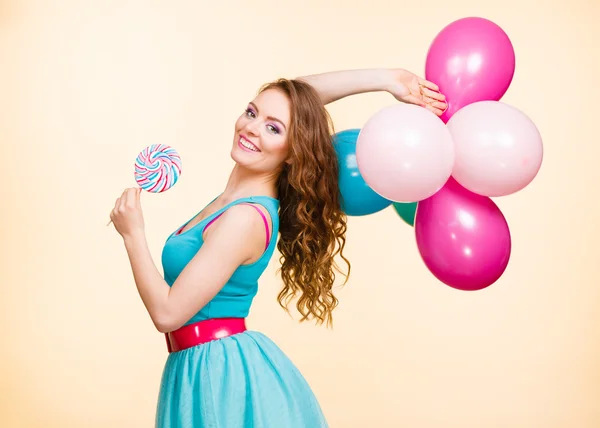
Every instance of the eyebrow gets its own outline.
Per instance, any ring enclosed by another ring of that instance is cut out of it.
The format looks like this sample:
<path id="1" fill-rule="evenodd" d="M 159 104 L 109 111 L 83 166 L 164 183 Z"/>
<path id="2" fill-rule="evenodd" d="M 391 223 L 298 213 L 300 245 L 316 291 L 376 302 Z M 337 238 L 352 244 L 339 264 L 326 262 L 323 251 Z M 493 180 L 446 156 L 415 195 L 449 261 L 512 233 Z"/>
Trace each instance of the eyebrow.
<path id="1" fill-rule="evenodd" d="M 268 119 L 279 122 L 283 127 L 285 131 L 286 129 L 286 127 L 284 123 L 280 120 L 276 118 L 271 116 L 267 116 Z M 259 110 L 257 106 L 252 102 L 248 103 L 255 109 L 258 114 Z"/>

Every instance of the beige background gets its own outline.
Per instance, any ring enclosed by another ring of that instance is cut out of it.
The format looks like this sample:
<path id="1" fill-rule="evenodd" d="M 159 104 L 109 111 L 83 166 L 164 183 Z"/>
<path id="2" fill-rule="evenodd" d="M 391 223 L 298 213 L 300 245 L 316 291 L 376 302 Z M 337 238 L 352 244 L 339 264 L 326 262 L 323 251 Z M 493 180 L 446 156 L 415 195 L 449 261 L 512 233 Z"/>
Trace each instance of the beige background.
<path id="1" fill-rule="evenodd" d="M 599 6 L 584 6 L 583 0 L 557 6 L 541 0 L 507 0 L 493 4 L 477 0 L 416 2 L 388 1 L 176 1 L 0 1 L 0 143 L 2 147 L 2 254 L 0 314 L 2 321 L 0 427 L 151 427 L 160 377 L 166 354 L 164 339 L 153 327 L 136 292 L 122 242 L 114 229 L 105 227 L 111 207 L 124 187 L 134 186 L 132 162 L 141 148 L 153 143 L 168 143 L 179 151 L 185 164 L 181 180 L 169 193 L 143 196 L 148 238 L 157 264 L 165 237 L 223 189 L 232 164 L 229 154 L 233 123 L 260 85 L 272 79 L 346 68 L 403 67 L 423 75 L 427 48 L 437 33 L 452 20 L 474 15 L 487 17 L 502 26 L 514 42 L 518 71 L 504 100 L 525 112 L 538 126 L 545 140 L 545 160 L 537 179 L 521 193 L 496 200 L 510 223 L 514 244 L 510 265 L 499 283 L 478 293 L 458 292 L 437 282 L 420 260 L 412 231 L 391 208 L 373 216 L 350 219 L 347 252 L 354 266 L 350 283 L 338 293 L 341 300 L 333 331 L 292 320 L 275 303 L 280 281 L 275 275 L 276 257 L 265 275 L 248 324 L 272 337 L 302 370 L 318 396 L 332 427 L 491 428 L 591 428 L 600 426 L 600 237 L 598 193 L 600 148 L 597 134 L 600 63 L 597 49 Z M 384 93 L 352 97 L 329 107 L 338 130 L 360 126 L 380 108 L 396 102 Z"/>

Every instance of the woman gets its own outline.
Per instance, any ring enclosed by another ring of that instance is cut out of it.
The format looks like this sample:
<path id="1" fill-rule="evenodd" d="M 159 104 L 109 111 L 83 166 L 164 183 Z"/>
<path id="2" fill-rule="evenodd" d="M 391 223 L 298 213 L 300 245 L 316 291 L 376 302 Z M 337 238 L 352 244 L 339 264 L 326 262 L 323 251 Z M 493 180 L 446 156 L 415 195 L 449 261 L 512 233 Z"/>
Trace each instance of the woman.
<path id="1" fill-rule="evenodd" d="M 202 210 L 168 237 L 162 253 L 163 279 L 152 259 L 145 237 L 139 189 L 127 189 L 117 201 L 111 215 L 112 222 L 123 238 L 139 293 L 158 331 L 165 333 L 169 353 L 162 379 L 155 425 L 161 428 L 202 427 L 235 428 L 250 427 L 283 428 L 328 426 L 320 407 L 308 384 L 292 363 L 277 346 L 261 333 L 247 330 L 244 322 L 258 287 L 257 283 L 276 247 L 281 255 L 283 288 L 277 299 L 284 309 L 294 297 L 302 319 L 330 324 L 337 300 L 332 291 L 337 254 L 350 267 L 343 254 L 347 221 L 340 207 L 336 155 L 333 147 L 331 122 L 324 105 L 353 94 L 375 91 L 387 91 L 401 101 L 421 105 L 440 116 L 446 106 L 437 86 L 405 70 L 374 69 L 333 72 L 288 80 L 282 79 L 264 86 L 236 122 L 231 155 L 235 163 L 225 190 Z"/>

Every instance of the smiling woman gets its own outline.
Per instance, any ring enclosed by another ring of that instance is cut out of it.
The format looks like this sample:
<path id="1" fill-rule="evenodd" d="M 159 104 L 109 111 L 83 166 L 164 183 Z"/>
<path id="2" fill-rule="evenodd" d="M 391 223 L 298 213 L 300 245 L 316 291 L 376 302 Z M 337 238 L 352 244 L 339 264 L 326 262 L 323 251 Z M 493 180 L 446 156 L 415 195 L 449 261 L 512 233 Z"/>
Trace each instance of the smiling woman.
<path id="1" fill-rule="evenodd" d="M 231 156 L 235 163 L 225 190 L 195 216 L 168 237 L 162 252 L 163 279 L 153 262 L 146 241 L 138 189 L 127 189 L 117 201 L 111 216 L 114 226 L 123 237 L 139 293 L 157 329 L 165 334 L 170 354 L 163 371 L 156 421 L 156 427 L 257 427 L 316 428 L 329 426 L 319 404 L 308 383 L 287 356 L 262 333 L 246 330 L 245 320 L 258 289 L 258 281 L 276 249 L 280 252 L 282 288 L 277 300 L 285 309 L 294 298 L 302 321 L 310 320 L 331 325 L 333 311 L 339 302 L 332 292 L 336 270 L 342 272 L 333 260 L 338 256 L 345 262 L 349 275 L 350 264 L 344 256 L 346 217 L 341 208 L 336 154 L 332 143 L 333 125 L 324 105 L 349 95 L 378 90 L 389 92 L 401 101 L 423 105 L 441 115 L 445 106 L 435 86 L 404 70 L 355 70 L 310 76 L 293 80 L 281 79 L 264 86 L 236 121 Z M 414 94 L 421 93 L 419 85 L 430 86 L 429 103 Z"/>
<path id="2" fill-rule="evenodd" d="M 269 90 L 264 90 L 251 102 L 235 124 L 234 142 L 231 154 L 234 161 L 245 168 L 257 172 L 261 171 L 277 173 L 288 156 L 287 136 L 291 118 L 289 97 L 281 90 L 273 88 Z M 256 156 L 245 155 L 245 153 L 250 153 Z"/>

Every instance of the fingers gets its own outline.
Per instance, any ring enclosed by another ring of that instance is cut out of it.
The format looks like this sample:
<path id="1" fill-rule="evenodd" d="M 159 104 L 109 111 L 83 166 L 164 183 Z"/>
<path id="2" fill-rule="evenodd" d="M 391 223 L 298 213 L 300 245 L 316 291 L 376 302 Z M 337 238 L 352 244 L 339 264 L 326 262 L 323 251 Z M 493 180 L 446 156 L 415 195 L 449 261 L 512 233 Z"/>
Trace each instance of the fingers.
<path id="1" fill-rule="evenodd" d="M 139 198 L 139 192 L 137 188 L 127 188 L 123 193 L 123 199 L 124 201 L 123 206 L 126 207 L 131 208 L 135 207 L 136 203 Z"/>
<path id="2" fill-rule="evenodd" d="M 439 92 L 436 91 L 440 89 L 436 85 L 427 81 L 423 81 L 430 86 L 426 86 L 423 84 L 419 84 L 420 93 L 420 97 L 426 105 L 423 106 L 438 116 L 440 116 L 446 111 L 448 107 L 445 96 Z M 434 90 L 429 88 L 436 88 Z"/>
<path id="3" fill-rule="evenodd" d="M 448 107 L 446 103 L 440 102 L 431 102 L 433 103 L 429 103 L 428 105 L 434 108 L 441 110 L 442 112 L 446 110 L 447 108 Z"/>
<path id="4" fill-rule="evenodd" d="M 115 202 L 114 206 L 109 215 L 110 220 L 107 226 L 114 222 L 115 217 L 117 213 L 118 207 L 120 204 L 120 199 L 122 198 L 117 198 L 115 201 Z"/>
<path id="5" fill-rule="evenodd" d="M 128 202 L 127 200 L 128 207 L 133 208 L 138 207 L 140 204 L 140 198 L 141 188 L 132 188 L 128 189 Z"/>
<path id="6" fill-rule="evenodd" d="M 418 97 L 414 95 L 410 95 L 405 97 L 404 96 L 404 101 L 413 104 L 418 105 L 422 107 L 427 107 L 427 103 L 420 97 Z"/>
<path id="7" fill-rule="evenodd" d="M 436 101 L 445 102 L 446 98 L 444 95 L 439 92 L 434 91 L 426 87 L 422 87 L 422 93 L 424 97 L 427 97 L 431 99 Z"/>
<path id="8" fill-rule="evenodd" d="M 126 205 L 127 199 L 127 188 L 122 194 L 120 198 L 119 206 L 118 207 L 118 211 L 122 212 L 124 209 Z"/>
<path id="9" fill-rule="evenodd" d="M 140 200 L 141 188 L 129 188 L 124 190 L 120 197 L 115 200 L 115 203 L 110 215 L 112 220 L 119 213 L 125 212 L 125 208 L 131 208 L 135 207 L 136 203 Z"/>
<path id="10" fill-rule="evenodd" d="M 426 102 L 427 106 L 442 110 L 442 112 L 446 110 L 448 106 L 446 102 L 439 101 L 435 101 L 435 100 L 429 97 L 425 96 L 423 96 L 424 101 Z"/>
<path id="11" fill-rule="evenodd" d="M 440 91 L 438 85 L 425 79 L 419 78 L 419 82 L 420 90 L 422 97 L 427 104 L 437 109 L 446 110 L 448 106 L 447 107 L 446 97 Z"/>
<path id="12" fill-rule="evenodd" d="M 434 83 L 429 81 L 422 78 L 419 78 L 419 85 L 423 86 L 424 87 L 433 91 L 439 92 L 439 87 Z"/>
<path id="13" fill-rule="evenodd" d="M 429 103 L 426 107 L 428 110 L 432 112 L 438 116 L 441 116 L 446 110 L 446 106 L 445 104 L 441 104 L 445 107 L 440 108 L 430 104 Z"/>
<path id="14" fill-rule="evenodd" d="M 436 101 L 428 97 L 424 96 L 419 96 L 411 95 L 404 98 L 404 101 L 413 104 L 423 107 L 429 110 L 438 116 L 440 116 L 446 111 L 448 107 L 445 102 Z"/>

